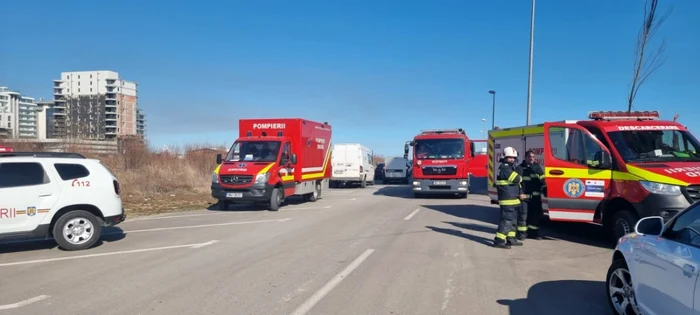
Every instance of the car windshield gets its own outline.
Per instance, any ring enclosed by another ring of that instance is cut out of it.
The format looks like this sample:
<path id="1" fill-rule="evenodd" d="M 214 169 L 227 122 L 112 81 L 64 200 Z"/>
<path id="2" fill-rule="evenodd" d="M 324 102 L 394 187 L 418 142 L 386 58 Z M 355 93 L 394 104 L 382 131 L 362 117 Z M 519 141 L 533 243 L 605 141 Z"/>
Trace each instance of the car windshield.
<path id="1" fill-rule="evenodd" d="M 429 159 L 455 159 L 464 158 L 464 139 L 424 139 L 422 140 L 417 140 L 414 149 L 415 158 L 420 160 Z"/>
<path id="2" fill-rule="evenodd" d="M 234 143 L 227 155 L 225 161 L 249 161 L 272 162 L 276 161 L 280 148 L 280 141 L 242 141 Z"/>
<path id="3" fill-rule="evenodd" d="M 621 131 L 609 132 L 609 136 L 613 144 L 622 157 L 627 162 L 675 162 L 700 161 L 700 156 L 697 151 L 700 146 L 697 141 L 688 131 L 676 130 L 643 130 L 641 131 Z"/>

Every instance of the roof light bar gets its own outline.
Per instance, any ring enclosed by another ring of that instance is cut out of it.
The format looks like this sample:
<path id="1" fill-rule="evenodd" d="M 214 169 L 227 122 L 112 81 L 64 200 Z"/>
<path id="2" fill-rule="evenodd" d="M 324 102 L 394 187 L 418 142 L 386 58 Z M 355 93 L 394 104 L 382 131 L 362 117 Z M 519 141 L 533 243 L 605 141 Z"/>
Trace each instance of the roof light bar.
<path id="1" fill-rule="evenodd" d="M 600 120 L 656 120 L 660 119 L 660 115 L 658 111 L 597 111 L 593 112 L 589 112 L 589 119 Z"/>
<path id="2" fill-rule="evenodd" d="M 462 134 L 466 135 L 465 131 L 461 128 L 457 128 L 459 129 L 429 129 L 421 130 L 421 134 L 434 134 L 453 133 Z"/>

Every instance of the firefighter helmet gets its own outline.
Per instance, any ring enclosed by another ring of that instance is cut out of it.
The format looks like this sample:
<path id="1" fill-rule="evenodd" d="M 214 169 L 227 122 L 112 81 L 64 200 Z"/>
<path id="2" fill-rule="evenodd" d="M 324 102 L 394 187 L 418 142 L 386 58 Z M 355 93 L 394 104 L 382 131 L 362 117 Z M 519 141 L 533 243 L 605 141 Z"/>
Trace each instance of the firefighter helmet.
<path id="1" fill-rule="evenodd" d="M 514 148 L 510 147 L 506 147 L 503 151 L 504 155 L 504 157 L 510 157 L 517 158 L 518 155 L 516 150 Z"/>

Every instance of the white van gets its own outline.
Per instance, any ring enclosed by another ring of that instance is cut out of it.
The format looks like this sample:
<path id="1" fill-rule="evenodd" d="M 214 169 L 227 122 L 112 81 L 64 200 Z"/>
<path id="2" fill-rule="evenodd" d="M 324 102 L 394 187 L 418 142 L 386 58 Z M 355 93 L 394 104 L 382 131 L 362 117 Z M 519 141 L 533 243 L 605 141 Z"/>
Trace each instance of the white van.
<path id="1" fill-rule="evenodd" d="M 385 162 L 384 173 L 384 178 L 383 182 L 384 184 L 388 183 L 399 182 L 406 184 L 408 184 L 409 180 L 409 175 L 410 165 L 408 160 L 404 158 L 400 157 L 395 157 L 393 158 L 387 158 Z"/>
<path id="2" fill-rule="evenodd" d="M 374 185 L 374 168 L 372 162 L 372 152 L 369 148 L 357 143 L 341 143 L 334 144 L 332 154 L 331 163 L 333 172 L 330 182 L 330 187 L 338 187 L 342 184 L 359 184 L 363 189 L 368 184 Z"/>

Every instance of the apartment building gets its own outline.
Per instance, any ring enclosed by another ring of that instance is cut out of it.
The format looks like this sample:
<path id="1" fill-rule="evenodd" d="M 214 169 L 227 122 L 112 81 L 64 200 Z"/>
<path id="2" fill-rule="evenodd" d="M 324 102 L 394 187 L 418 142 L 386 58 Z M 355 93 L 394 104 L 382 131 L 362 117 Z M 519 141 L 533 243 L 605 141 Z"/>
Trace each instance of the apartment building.
<path id="1" fill-rule="evenodd" d="M 140 137 L 145 137 L 146 123 L 146 116 L 142 109 L 137 109 L 137 121 L 136 125 L 137 131 L 137 135 L 142 136 Z"/>
<path id="2" fill-rule="evenodd" d="M 46 120 L 44 115 L 45 111 L 44 107 L 37 105 L 34 98 L 22 95 L 19 91 L 13 91 L 6 87 L 0 87 L 0 138 L 11 139 L 44 139 L 46 136 Z"/>
<path id="3" fill-rule="evenodd" d="M 60 79 L 54 81 L 54 104 L 52 116 L 51 138 L 109 139 L 113 139 L 123 136 L 135 136 L 139 134 L 139 127 L 137 121 L 139 111 L 138 106 L 138 87 L 137 83 L 121 79 L 120 75 L 113 71 L 81 71 L 77 72 L 62 72 Z M 146 130 L 144 125 L 141 130 Z"/>

